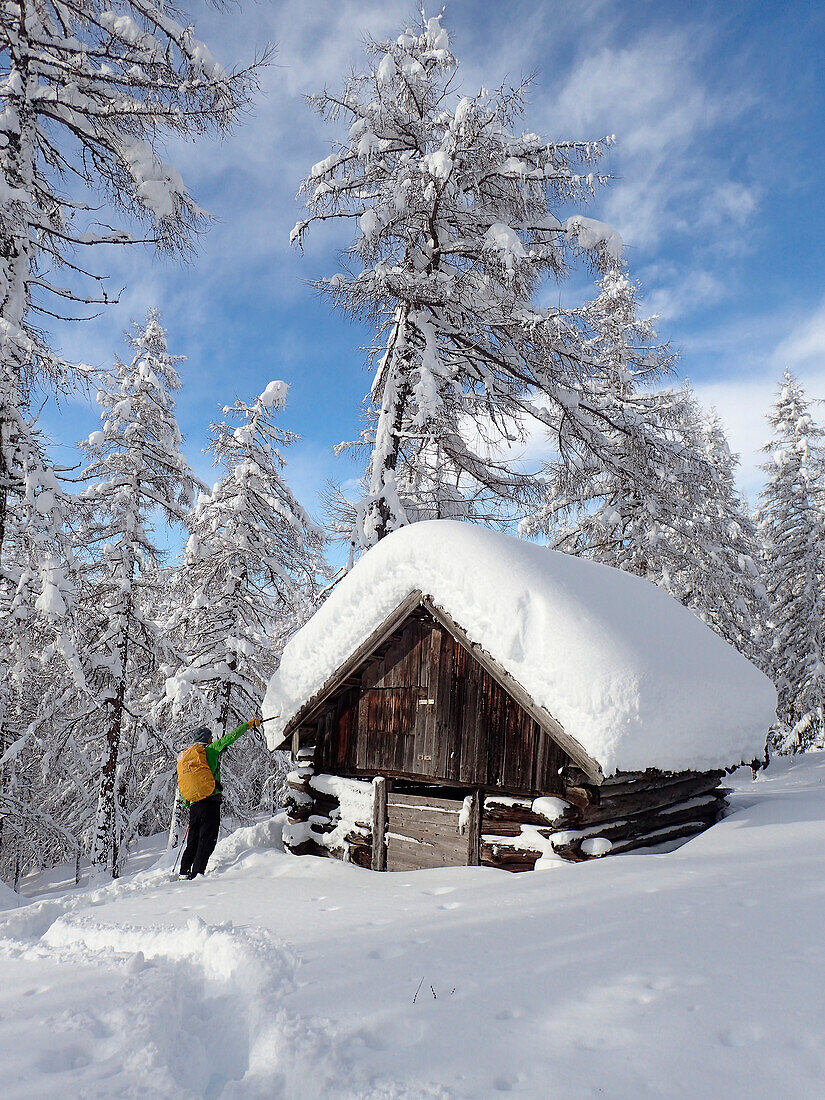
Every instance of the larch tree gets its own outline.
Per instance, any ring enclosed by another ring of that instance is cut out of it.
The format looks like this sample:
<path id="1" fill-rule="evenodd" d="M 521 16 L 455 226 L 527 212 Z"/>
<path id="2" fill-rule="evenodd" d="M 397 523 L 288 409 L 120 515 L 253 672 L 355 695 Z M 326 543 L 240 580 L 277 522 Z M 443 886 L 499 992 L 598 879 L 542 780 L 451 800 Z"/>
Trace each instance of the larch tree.
<path id="1" fill-rule="evenodd" d="M 768 459 L 762 467 L 768 478 L 760 497 L 757 518 L 768 604 L 769 665 L 779 697 L 776 745 L 780 751 L 790 752 L 825 747 L 825 442 L 825 432 L 814 419 L 803 388 L 789 371 L 785 371 L 775 404 L 768 418 L 773 436 L 763 449 Z"/>
<path id="2" fill-rule="evenodd" d="M 687 389 L 688 411 L 681 433 L 686 449 L 696 451 L 700 458 L 699 471 L 706 475 L 693 484 L 687 476 L 680 481 L 686 504 L 687 521 L 670 527 L 671 540 L 676 554 L 667 567 L 666 585 L 673 594 L 744 655 L 762 665 L 764 617 L 767 609 L 766 592 L 759 568 L 759 546 L 755 525 L 735 481 L 740 458 L 731 451 L 722 424 L 715 410 L 705 413 Z"/>
<path id="3" fill-rule="evenodd" d="M 191 530 L 181 567 L 175 570 L 169 631 L 180 659 L 166 669 L 166 697 L 173 725 L 185 718 L 188 725 L 206 723 L 220 736 L 259 712 L 266 685 L 288 636 L 312 614 L 327 570 L 323 555 L 324 536 L 292 493 L 284 478 L 284 450 L 298 438 L 275 423 L 275 416 L 284 407 L 288 386 L 274 380 L 251 405 L 239 400 L 223 409 L 225 420 L 211 426 L 210 452 L 224 473 L 208 493 L 201 494 L 190 519 Z M 240 820 L 248 820 L 272 766 L 260 730 L 238 742 L 222 770 L 228 807 Z"/>
<path id="4" fill-rule="evenodd" d="M 678 487 L 668 479 L 668 464 L 672 470 L 682 467 L 684 456 L 672 433 L 684 416 L 683 396 L 670 390 L 655 392 L 649 387 L 672 372 L 675 358 L 666 345 L 656 343 L 653 320 L 638 318 L 638 286 L 631 281 L 624 264 L 614 263 L 598 282 L 599 294 L 582 312 L 586 353 L 580 363 L 579 389 L 588 393 L 590 401 L 601 409 L 603 424 L 585 432 L 574 403 L 568 416 L 561 417 L 554 435 L 555 453 L 545 468 L 544 498 L 538 508 L 520 524 L 520 533 L 527 537 L 545 535 L 554 548 L 600 561 L 647 578 L 657 572 L 655 547 L 665 495 L 675 496 Z"/>
<path id="5" fill-rule="evenodd" d="M 197 138 L 225 134 L 252 99 L 258 66 L 226 72 L 197 38 L 189 21 L 173 4 L 131 0 L 6 0 L 0 6 L 0 684 L 0 742 L 17 762 L 49 757 L 31 742 L 32 692 L 16 690 L 24 667 L 28 684 L 57 685 L 33 676 L 31 661 L 41 651 L 46 670 L 54 667 L 54 653 L 71 651 L 71 564 L 64 526 L 70 508 L 37 426 L 36 400 L 88 379 L 88 368 L 69 362 L 53 351 L 44 328 L 50 319 L 71 320 L 113 299 L 89 255 L 106 255 L 106 248 L 152 243 L 162 251 L 185 251 L 205 219 L 175 168 L 162 160 L 161 143 L 166 136 Z"/>
<path id="6" fill-rule="evenodd" d="M 6 0 L 0 6 L 0 457 L 0 581 L 7 587 L 15 582 L 5 576 L 11 511 L 29 526 L 34 565 L 44 573 L 38 596 L 48 587 L 48 553 L 40 554 L 40 542 L 49 543 L 62 523 L 61 497 L 54 492 L 54 474 L 37 436 L 31 405 L 33 393 L 58 389 L 83 379 L 86 371 L 53 352 L 39 325 L 43 318 L 73 319 L 84 306 L 110 301 L 104 277 L 83 258 L 100 245 L 124 246 L 148 241 L 167 251 L 186 249 L 203 216 L 175 168 L 163 162 L 157 150 L 162 136 L 194 137 L 211 132 L 225 134 L 248 103 L 256 80 L 256 67 L 227 73 L 195 36 L 191 25 L 171 4 L 137 0 Z M 109 215 L 97 213 L 105 202 Z"/>
<path id="7" fill-rule="evenodd" d="M 82 584 L 80 626 L 85 636 L 81 654 L 87 705 L 85 711 L 74 716 L 74 727 L 98 747 L 97 806 L 90 849 L 92 862 L 119 874 L 123 848 L 154 798 L 161 793 L 156 781 L 168 787 L 168 767 L 172 752 L 157 744 L 157 734 L 146 723 L 153 688 L 160 691 L 160 669 L 171 660 L 171 647 L 153 614 L 163 581 L 152 525 L 157 515 L 168 523 L 186 525 L 196 482 L 183 456 L 173 394 L 181 386 L 176 366 L 181 358 L 170 354 L 157 309 L 127 339 L 134 352 L 129 363 L 117 362 L 111 384 L 97 393 L 102 409 L 102 430 L 93 433 L 84 445 L 90 459 L 82 478 L 89 483 L 80 496 L 81 515 L 76 532 L 75 551 Z M 130 779 L 128 761 L 135 753 L 144 755 L 138 778 L 143 796 L 127 818 L 123 804 Z"/>
<path id="8" fill-rule="evenodd" d="M 535 478 L 501 456 L 537 425 L 553 426 L 569 402 L 571 364 L 583 353 L 579 319 L 559 309 L 540 310 L 531 303 L 543 279 L 562 279 L 575 254 L 598 266 L 621 251 L 621 241 L 610 227 L 576 213 L 560 221 L 561 209 L 586 202 L 602 179 L 596 169 L 609 141 L 550 141 L 535 134 L 515 131 L 528 85 L 459 98 L 451 92 L 459 68 L 440 18 L 422 19 L 420 26 L 384 43 L 368 42 L 368 66 L 347 81 L 340 95 L 325 91 L 310 100 L 325 121 L 343 126 L 344 136 L 302 183 L 308 214 L 293 228 L 292 241 L 301 244 L 309 228 L 328 220 L 348 220 L 357 232 L 345 255 L 346 270 L 314 284 L 340 309 L 372 324 L 374 378 L 366 403 L 369 423 L 360 442 L 370 451 L 363 498 L 354 505 L 351 537 L 355 550 L 369 547 L 389 532 L 416 519 L 447 515 L 492 521 L 535 493 Z"/>
<path id="9" fill-rule="evenodd" d="M 755 532 L 734 480 L 737 459 L 731 453 L 717 416 L 706 417 L 689 389 L 653 388 L 673 371 L 675 357 L 666 345 L 656 343 L 653 319 L 638 317 L 638 289 L 621 263 L 615 263 L 598 282 L 600 294 L 579 312 L 586 328 L 585 353 L 573 367 L 579 381 L 573 392 L 583 400 L 572 401 L 551 436 L 555 453 L 545 468 L 544 501 L 519 526 L 523 536 L 545 536 L 552 547 L 635 573 L 663 587 L 750 657 L 754 651 L 762 590 L 755 561 Z"/>

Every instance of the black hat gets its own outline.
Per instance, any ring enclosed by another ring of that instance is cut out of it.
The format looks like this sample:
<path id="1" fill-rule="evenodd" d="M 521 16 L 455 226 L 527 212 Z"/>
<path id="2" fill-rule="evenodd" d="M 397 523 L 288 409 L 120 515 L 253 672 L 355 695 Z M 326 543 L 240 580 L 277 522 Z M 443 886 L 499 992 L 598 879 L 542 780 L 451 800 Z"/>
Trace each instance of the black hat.
<path id="1" fill-rule="evenodd" d="M 212 732 L 208 727 L 200 726 L 193 730 L 191 735 L 192 739 L 192 743 L 210 744 L 212 741 Z"/>

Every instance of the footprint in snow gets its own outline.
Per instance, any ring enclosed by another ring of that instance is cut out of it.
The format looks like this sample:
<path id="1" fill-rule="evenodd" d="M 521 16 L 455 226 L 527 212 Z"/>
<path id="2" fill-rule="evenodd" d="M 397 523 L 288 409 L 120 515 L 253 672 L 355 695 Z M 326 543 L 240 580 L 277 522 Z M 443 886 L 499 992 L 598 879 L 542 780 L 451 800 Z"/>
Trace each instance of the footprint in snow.
<path id="1" fill-rule="evenodd" d="M 457 902 L 447 902 L 439 906 L 439 910 L 453 910 L 461 907 L 463 903 Z"/>
<path id="2" fill-rule="evenodd" d="M 406 1018 L 402 1020 L 393 1020 L 385 1022 L 375 1031 L 363 1031 L 357 1036 L 369 1049 L 380 1051 L 414 1046 L 423 1040 L 425 1030 L 422 1023 Z"/>
<path id="3" fill-rule="evenodd" d="M 37 1062 L 37 1067 L 43 1074 L 57 1074 L 79 1069 L 89 1065 L 91 1060 L 86 1050 L 77 1046 L 70 1046 L 61 1048 L 53 1048 L 47 1051 Z"/>
<path id="4" fill-rule="evenodd" d="M 454 892 L 455 887 L 449 886 L 440 886 L 427 889 L 422 891 L 423 895 L 434 896 L 440 896 Z"/>
<path id="5" fill-rule="evenodd" d="M 371 959 L 380 960 L 386 960 L 401 957 L 407 953 L 407 949 L 398 945 L 391 945 L 384 948 L 375 949 L 369 952 L 367 957 Z"/>
<path id="6" fill-rule="evenodd" d="M 737 1048 L 760 1042 L 765 1034 L 763 1028 L 754 1022 L 740 1022 L 722 1031 L 719 1035 L 719 1040 L 722 1046 Z"/>

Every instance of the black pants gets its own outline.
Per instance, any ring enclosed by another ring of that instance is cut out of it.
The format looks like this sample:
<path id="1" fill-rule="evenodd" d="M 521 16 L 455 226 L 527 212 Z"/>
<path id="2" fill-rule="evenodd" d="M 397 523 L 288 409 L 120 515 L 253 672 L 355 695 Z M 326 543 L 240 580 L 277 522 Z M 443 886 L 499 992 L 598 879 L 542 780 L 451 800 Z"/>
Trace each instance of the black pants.
<path id="1" fill-rule="evenodd" d="M 211 797 L 192 804 L 190 808 L 189 828 L 187 842 L 182 858 L 180 870 L 181 874 L 201 874 L 205 872 L 208 861 L 217 843 L 220 821 L 221 799 Z"/>

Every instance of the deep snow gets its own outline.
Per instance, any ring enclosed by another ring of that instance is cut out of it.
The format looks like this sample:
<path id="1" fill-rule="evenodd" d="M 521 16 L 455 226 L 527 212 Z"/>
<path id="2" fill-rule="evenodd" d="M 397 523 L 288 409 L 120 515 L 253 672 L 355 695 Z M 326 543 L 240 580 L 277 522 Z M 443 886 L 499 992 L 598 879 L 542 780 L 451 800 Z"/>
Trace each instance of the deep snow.
<path id="1" fill-rule="evenodd" d="M 673 853 L 635 853 L 518 876 L 480 867 L 379 875 L 331 860 L 287 856 L 279 849 L 279 821 L 269 821 L 222 839 L 205 880 L 170 883 L 167 869 L 142 870 L 104 888 L 62 889 L 0 914 L 0 1060 L 3 1098 L 100 1097 L 371 1098 L 612 1097 L 814 1098 L 824 1094 L 825 925 L 825 754 L 776 762 L 756 782 L 739 772 L 729 817 Z M 59 880 L 58 871 L 26 889 L 42 889 Z M 161 850 L 151 844 L 139 856 L 145 865 Z"/>
<path id="2" fill-rule="evenodd" d="M 278 747 L 286 723 L 411 592 L 419 588 L 447 613 L 542 705 L 609 775 L 618 769 L 706 770 L 761 758 L 768 731 L 775 720 L 776 692 L 768 678 L 667 593 L 639 577 L 467 523 L 439 520 L 409 524 L 367 551 L 310 620 L 288 643 L 263 705 L 270 748 Z"/>

